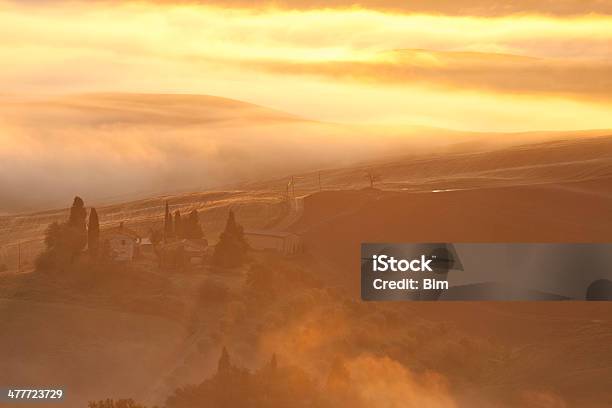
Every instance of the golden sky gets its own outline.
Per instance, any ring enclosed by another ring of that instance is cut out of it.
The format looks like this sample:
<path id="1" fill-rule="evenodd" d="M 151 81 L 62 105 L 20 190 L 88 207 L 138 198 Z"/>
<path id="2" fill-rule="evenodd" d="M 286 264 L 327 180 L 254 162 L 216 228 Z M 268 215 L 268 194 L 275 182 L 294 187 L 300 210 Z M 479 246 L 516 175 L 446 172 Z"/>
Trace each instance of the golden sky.
<path id="1" fill-rule="evenodd" d="M 385 0 L 353 1 L 281 1 L 273 3 L 241 0 L 202 2 L 38 1 L 0 2 L 0 92 L 8 95 L 96 92 L 132 92 L 205 94 L 237 99 L 317 120 L 333 122 L 428 126 L 464 130 L 493 131 L 563 130 L 612 128 L 612 2 L 591 0 L 515 1 L 509 6 L 500 1 L 424 1 L 404 2 Z"/>

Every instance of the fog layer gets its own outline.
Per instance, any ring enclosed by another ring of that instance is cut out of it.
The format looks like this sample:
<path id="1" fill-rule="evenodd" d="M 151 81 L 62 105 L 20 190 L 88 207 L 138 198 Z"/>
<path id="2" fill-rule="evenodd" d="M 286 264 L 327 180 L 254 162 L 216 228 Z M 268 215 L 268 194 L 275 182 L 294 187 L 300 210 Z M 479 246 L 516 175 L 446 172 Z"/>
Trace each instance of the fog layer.
<path id="1" fill-rule="evenodd" d="M 114 202 L 154 193 L 204 189 L 272 177 L 285 177 L 296 171 L 326 167 L 335 167 L 396 152 L 397 145 L 411 146 L 415 140 L 409 131 L 352 127 L 314 122 L 233 100 L 204 96 L 113 94 L 98 94 L 38 99 L 3 98 L 0 104 L 0 212 L 28 211 L 65 205 L 76 194 L 80 194 L 91 203 Z"/>

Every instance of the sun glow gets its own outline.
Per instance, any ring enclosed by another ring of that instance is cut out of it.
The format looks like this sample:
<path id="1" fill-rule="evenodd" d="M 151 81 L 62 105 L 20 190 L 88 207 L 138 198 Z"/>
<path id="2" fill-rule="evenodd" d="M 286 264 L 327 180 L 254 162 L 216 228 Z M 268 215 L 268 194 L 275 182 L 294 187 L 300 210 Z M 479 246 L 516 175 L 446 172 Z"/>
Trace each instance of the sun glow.
<path id="1" fill-rule="evenodd" d="M 9 2 L 0 3 L 0 81 L 6 94 L 32 94 L 88 92 L 132 92 L 210 94 L 248 101 L 318 120 L 355 123 L 412 124 L 471 130 L 502 130 L 575 129 L 612 127 L 609 111 L 612 86 L 606 73 L 611 67 L 612 17 L 600 15 L 569 16 L 514 15 L 501 17 L 406 14 L 355 8 L 318 9 L 230 8 L 215 6 L 138 3 L 40 3 L 25 5 Z"/>

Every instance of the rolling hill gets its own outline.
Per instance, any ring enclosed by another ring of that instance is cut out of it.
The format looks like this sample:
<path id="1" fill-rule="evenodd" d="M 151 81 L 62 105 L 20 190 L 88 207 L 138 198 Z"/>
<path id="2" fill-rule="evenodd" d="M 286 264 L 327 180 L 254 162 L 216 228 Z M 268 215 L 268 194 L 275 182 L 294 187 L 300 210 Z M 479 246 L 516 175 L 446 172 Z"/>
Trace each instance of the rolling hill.
<path id="1" fill-rule="evenodd" d="M 9 270 L 0 274 L 0 312 L 11 335 L 3 337 L 0 345 L 11 374 L 3 379 L 39 382 L 61 369 L 64 374 L 53 376 L 73 391 L 75 407 L 93 398 L 130 396 L 159 404 L 176 386 L 200 381 L 212 371 L 217 350 L 228 343 L 246 363 L 257 365 L 272 352 L 279 352 L 280 360 L 302 365 L 317 372 L 340 350 L 355 354 L 382 352 L 416 373 L 433 368 L 448 380 L 456 406 L 476 406 L 505 400 L 510 406 L 524 406 L 526 398 L 550 400 L 571 406 L 603 406 L 612 400 L 606 385 L 612 365 L 608 346 L 610 335 L 609 305 L 588 303 L 554 304 L 461 302 L 454 305 L 398 303 L 386 307 L 358 302 L 359 244 L 364 241 L 579 242 L 611 241 L 612 137 L 601 134 L 564 134 L 553 140 L 499 146 L 487 144 L 453 146 L 441 151 L 398 153 L 387 158 L 293 175 L 296 201 L 302 204 L 289 211 L 286 190 L 290 175 L 239 184 L 215 191 L 167 194 L 117 203 L 96 205 L 103 228 L 123 221 L 145 236 L 151 228 L 161 226 L 165 202 L 183 212 L 198 208 L 206 236 L 214 243 L 231 207 L 244 228 L 285 228 L 301 235 L 307 251 L 303 257 L 283 259 L 254 255 L 260 262 L 272 262 L 287 273 L 311 274 L 324 288 L 305 288 L 252 309 L 242 287 L 246 270 L 224 275 L 208 270 L 190 274 L 161 271 L 151 263 L 94 276 L 86 273 L 60 279 L 37 273 L 16 273 L 17 247 L 22 249 L 23 272 L 30 272 L 47 224 L 67 218 L 67 208 L 0 216 L 0 260 Z M 212 277 L 235 288 L 236 294 L 216 306 L 203 303 L 197 291 L 202 282 Z M 365 175 L 367 171 L 381 176 L 371 189 Z M 401 317 L 402 324 L 389 325 L 387 314 Z M 87 378 L 73 373 L 89 373 Z"/>
<path id="2" fill-rule="evenodd" d="M 81 95 L 34 97 L 0 97 L 0 185 L 0 213 L 21 213 L 60 207 L 77 192 L 87 201 L 97 205 L 124 202 L 160 194 L 216 189 L 296 174 L 315 169 L 352 167 L 360 163 L 426 153 L 471 152 L 494 149 L 525 143 L 603 135 L 605 131 L 583 132 L 544 132 L 525 134 L 483 134 L 408 126 L 349 125 L 317 122 L 244 102 L 203 95 L 123 94 L 85 94 Z M 416 166 L 423 167 L 423 163 L 412 161 Z"/>

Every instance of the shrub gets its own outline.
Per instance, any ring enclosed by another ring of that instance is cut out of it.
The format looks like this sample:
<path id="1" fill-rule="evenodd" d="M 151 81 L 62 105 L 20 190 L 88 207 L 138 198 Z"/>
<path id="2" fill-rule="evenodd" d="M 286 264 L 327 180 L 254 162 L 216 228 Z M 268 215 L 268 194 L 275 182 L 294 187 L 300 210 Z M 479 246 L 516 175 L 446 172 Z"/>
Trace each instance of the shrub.
<path id="1" fill-rule="evenodd" d="M 90 402 L 88 405 L 89 408 L 146 408 L 145 406 L 134 402 L 132 399 L 121 399 L 117 400 L 109 399 L 102 400 L 95 402 Z"/>

